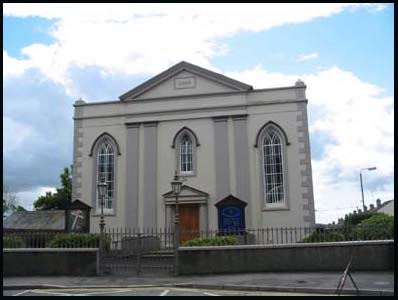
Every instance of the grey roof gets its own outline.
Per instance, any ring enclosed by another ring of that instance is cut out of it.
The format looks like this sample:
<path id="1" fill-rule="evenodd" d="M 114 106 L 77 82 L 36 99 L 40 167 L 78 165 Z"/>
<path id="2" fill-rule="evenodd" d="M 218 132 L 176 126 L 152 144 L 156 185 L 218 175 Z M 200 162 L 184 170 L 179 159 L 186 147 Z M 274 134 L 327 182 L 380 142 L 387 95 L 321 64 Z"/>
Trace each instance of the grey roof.
<path id="1" fill-rule="evenodd" d="M 31 230 L 64 230 L 65 226 L 65 210 L 55 210 L 53 211 L 27 211 L 15 212 L 4 220 L 3 221 L 3 229 L 8 229 Z"/>
<path id="2" fill-rule="evenodd" d="M 253 89 L 253 87 L 244 83 L 225 76 L 221 74 L 205 69 L 193 64 L 183 61 L 173 66 L 136 87 L 122 95 L 118 98 L 122 101 L 124 101 L 128 98 L 134 98 L 157 85 L 167 79 L 180 72 L 184 70 L 201 75 L 202 76 L 219 82 L 223 84 L 231 87 L 238 91 L 248 91 Z"/>

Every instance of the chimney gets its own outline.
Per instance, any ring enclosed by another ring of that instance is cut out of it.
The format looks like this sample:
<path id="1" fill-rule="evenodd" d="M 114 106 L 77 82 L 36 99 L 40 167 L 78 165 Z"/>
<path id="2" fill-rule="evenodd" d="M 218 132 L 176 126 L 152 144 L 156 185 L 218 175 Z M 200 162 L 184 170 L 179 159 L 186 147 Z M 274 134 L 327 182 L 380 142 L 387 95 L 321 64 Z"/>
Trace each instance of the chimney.
<path id="1" fill-rule="evenodd" d="M 305 83 L 300 79 L 298 79 L 295 84 L 296 90 L 296 98 L 299 99 L 306 99 L 305 91 L 306 87 Z"/>
<path id="2" fill-rule="evenodd" d="M 374 204 L 370 204 L 370 211 L 374 210 Z"/>
<path id="3" fill-rule="evenodd" d="M 77 100 L 76 100 L 74 104 L 77 105 L 81 105 L 86 103 L 81 97 Z"/>
<path id="4" fill-rule="evenodd" d="M 376 200 L 377 208 L 381 207 L 381 201 L 382 200 L 378 199 Z"/>
<path id="5" fill-rule="evenodd" d="M 305 84 L 301 79 L 297 79 L 296 84 L 295 82 L 295 86 L 297 86 L 304 87 L 305 85 Z"/>

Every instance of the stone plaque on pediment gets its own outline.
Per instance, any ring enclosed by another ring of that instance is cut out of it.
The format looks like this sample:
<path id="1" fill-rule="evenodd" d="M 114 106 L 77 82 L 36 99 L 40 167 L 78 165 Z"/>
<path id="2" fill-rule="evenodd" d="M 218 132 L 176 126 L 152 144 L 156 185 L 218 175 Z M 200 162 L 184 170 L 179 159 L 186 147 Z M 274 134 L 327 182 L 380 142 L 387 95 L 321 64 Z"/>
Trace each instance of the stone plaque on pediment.
<path id="1" fill-rule="evenodd" d="M 196 86 L 196 78 L 192 76 L 193 77 L 185 77 L 175 78 L 174 81 L 174 85 L 175 89 L 186 89 L 195 88 Z"/>

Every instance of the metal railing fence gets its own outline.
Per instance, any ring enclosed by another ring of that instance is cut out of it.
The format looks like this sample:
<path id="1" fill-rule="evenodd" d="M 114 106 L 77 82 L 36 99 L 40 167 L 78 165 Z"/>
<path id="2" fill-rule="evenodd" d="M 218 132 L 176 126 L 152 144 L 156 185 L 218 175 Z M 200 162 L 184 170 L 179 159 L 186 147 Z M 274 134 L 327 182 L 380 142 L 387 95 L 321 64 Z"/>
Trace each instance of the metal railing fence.
<path id="1" fill-rule="evenodd" d="M 356 241 L 390 239 L 394 239 L 394 226 L 382 226 L 366 225 L 356 227 L 332 226 L 324 228 L 316 227 L 273 227 L 257 229 L 231 230 L 203 230 L 189 231 L 180 229 L 180 246 L 189 245 L 196 245 L 200 246 L 210 242 L 215 245 L 222 245 L 226 243 L 224 239 L 208 240 L 217 237 L 233 237 L 232 244 L 247 245 L 270 245 L 304 243 L 314 243 L 348 241 Z M 170 251 L 175 248 L 174 228 L 106 228 L 104 233 L 105 241 L 105 248 L 112 251 L 129 252 L 140 251 L 138 252 Z M 15 232 L 3 232 L 3 248 L 94 248 L 99 246 L 99 233 L 76 233 L 72 234 L 56 232 L 33 231 Z"/>

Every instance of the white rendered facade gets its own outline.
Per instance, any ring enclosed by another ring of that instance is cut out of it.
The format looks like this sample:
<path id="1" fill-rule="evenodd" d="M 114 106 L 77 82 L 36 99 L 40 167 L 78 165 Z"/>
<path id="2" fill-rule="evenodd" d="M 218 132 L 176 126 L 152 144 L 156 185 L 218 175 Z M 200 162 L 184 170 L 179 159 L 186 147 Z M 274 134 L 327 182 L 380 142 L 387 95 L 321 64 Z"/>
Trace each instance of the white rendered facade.
<path id="1" fill-rule="evenodd" d="M 170 184 L 176 169 L 186 182 L 179 199 L 181 205 L 193 205 L 198 209 L 199 227 L 203 230 L 218 228 L 218 216 L 215 204 L 230 194 L 247 203 L 245 210 L 246 228 L 285 227 L 311 226 L 315 224 L 315 215 L 312 182 L 311 161 L 307 114 L 307 102 L 304 82 L 298 81 L 294 86 L 256 90 L 250 86 L 185 62 L 181 62 L 125 94 L 116 101 L 89 103 L 79 100 L 75 103 L 74 127 L 73 200 L 78 199 L 93 207 L 90 227 L 92 231 L 98 231 L 99 212 L 96 208 L 96 184 L 99 150 L 104 141 L 108 141 L 113 147 L 114 164 L 112 181 L 114 185 L 112 209 L 106 211 L 106 224 L 110 227 L 159 227 L 172 226 L 174 211 L 174 198 L 170 194 Z M 282 150 L 280 154 L 272 153 L 272 159 L 264 158 L 264 139 L 271 130 L 279 139 L 272 151 Z M 265 200 L 266 180 L 273 186 L 283 184 L 277 203 Z M 274 158 L 279 161 L 272 166 L 274 176 L 265 176 L 264 164 L 274 162 Z"/>

